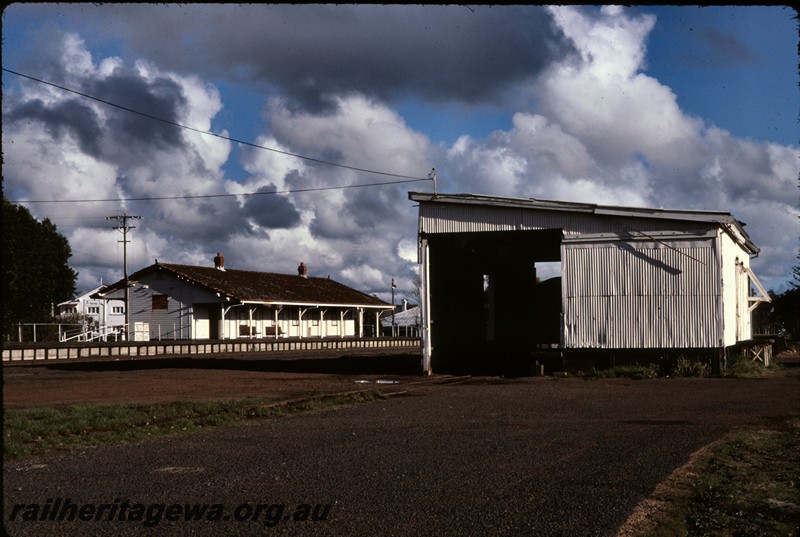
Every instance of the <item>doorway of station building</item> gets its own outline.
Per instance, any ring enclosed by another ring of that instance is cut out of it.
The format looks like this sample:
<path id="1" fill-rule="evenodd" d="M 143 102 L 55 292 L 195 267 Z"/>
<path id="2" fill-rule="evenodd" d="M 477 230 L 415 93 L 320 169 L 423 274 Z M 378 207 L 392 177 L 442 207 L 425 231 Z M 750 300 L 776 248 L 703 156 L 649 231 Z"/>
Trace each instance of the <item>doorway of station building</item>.
<path id="1" fill-rule="evenodd" d="M 428 235 L 429 255 L 429 278 L 432 346 L 431 365 L 434 371 L 480 374 L 530 375 L 532 354 L 542 348 L 558 347 L 561 341 L 561 300 L 560 255 L 563 233 L 561 229 L 454 233 Z"/>

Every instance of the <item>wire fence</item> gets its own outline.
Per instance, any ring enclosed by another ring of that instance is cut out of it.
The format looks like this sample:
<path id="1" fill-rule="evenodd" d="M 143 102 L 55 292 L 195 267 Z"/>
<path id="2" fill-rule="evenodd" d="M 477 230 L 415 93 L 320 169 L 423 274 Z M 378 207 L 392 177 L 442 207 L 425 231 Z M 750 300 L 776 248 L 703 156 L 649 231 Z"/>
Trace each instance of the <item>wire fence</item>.
<path id="1" fill-rule="evenodd" d="M 19 343 L 62 342 L 117 341 L 125 339 L 125 333 L 124 326 L 100 326 L 95 323 L 17 323 L 17 339 Z"/>

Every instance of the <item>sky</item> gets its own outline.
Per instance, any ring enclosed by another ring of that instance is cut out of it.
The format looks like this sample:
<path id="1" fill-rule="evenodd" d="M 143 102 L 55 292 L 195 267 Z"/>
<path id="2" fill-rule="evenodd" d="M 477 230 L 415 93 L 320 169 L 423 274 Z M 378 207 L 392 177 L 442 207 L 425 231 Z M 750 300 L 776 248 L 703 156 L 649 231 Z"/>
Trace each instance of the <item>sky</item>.
<path id="1" fill-rule="evenodd" d="M 394 278 L 398 299 L 415 297 L 417 210 L 407 192 L 433 192 L 429 172 L 435 167 L 438 191 L 669 209 L 729 212 L 742 222 L 761 253 L 750 265 L 768 290 L 787 291 L 798 259 L 800 146 L 796 11 L 782 6 L 559 6 L 123 4 L 18 4 L 5 7 L 2 22 L 2 112 L 3 188 L 5 198 L 26 207 L 39 219 L 49 218 L 69 240 L 79 292 L 121 279 L 124 247 L 108 216 L 133 215 L 127 250 L 129 272 L 160 262 L 211 266 L 216 252 L 224 254 L 227 268 L 292 273 L 303 260 L 312 276 L 329 277 L 388 301 Z"/>

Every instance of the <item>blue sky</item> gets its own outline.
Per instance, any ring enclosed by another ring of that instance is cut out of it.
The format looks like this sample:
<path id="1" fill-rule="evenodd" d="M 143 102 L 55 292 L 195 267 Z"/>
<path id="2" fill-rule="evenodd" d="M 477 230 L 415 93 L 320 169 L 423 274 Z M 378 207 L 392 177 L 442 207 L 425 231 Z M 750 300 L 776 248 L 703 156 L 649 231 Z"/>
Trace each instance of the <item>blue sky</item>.
<path id="1" fill-rule="evenodd" d="M 386 299 L 392 277 L 406 294 L 414 294 L 416 214 L 406 192 L 432 190 L 429 182 L 287 194 L 271 193 L 393 181 L 393 176 L 355 171 L 341 165 L 423 179 L 435 166 L 440 190 L 611 204 L 730 212 L 748 224 L 747 230 L 762 252 L 752 265 L 767 288 L 785 290 L 798 252 L 798 34 L 794 11 L 780 6 L 706 7 L 680 6 L 632 7 L 268 5 L 20 4 L 6 6 L 3 17 L 3 67 L 175 122 L 280 151 L 273 152 L 172 127 L 4 71 L 3 76 L 4 196 L 25 203 L 38 218 L 50 217 L 69 239 L 82 290 L 120 277 L 120 251 L 104 216 L 123 211 L 144 216 L 132 236 L 129 265 L 135 269 L 159 261 L 206 264 L 221 250 L 232 268 L 291 272 L 303 260 L 314 274 L 327 275 Z M 333 162 L 341 167 L 290 157 L 287 153 Z M 184 199 L 131 201 L 162 196 Z"/>
<path id="2" fill-rule="evenodd" d="M 798 90 L 797 49 L 798 33 L 796 21 L 792 20 L 795 11 L 787 7 L 671 7 L 657 6 L 643 10 L 657 15 L 659 22 L 652 33 L 648 46 L 648 73 L 672 88 L 682 109 L 712 122 L 738 136 L 796 145 L 800 140 L 798 117 L 800 113 L 800 94 Z"/>

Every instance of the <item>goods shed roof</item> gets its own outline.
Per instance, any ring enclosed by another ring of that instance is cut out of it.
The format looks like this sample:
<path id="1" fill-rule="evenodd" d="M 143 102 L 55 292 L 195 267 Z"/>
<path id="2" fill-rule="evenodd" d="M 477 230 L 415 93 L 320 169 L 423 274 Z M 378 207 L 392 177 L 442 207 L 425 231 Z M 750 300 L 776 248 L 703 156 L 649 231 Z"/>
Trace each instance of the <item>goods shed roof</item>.
<path id="1" fill-rule="evenodd" d="M 757 255 L 760 250 L 752 241 L 744 228 L 746 224 L 736 219 L 731 213 L 719 211 L 677 210 L 657 208 L 629 207 L 528 198 L 514 198 L 473 194 L 445 194 L 409 192 L 408 196 L 410 200 L 429 205 L 472 207 L 476 210 L 487 208 L 537 211 L 543 214 L 550 213 L 554 216 L 561 214 L 570 214 L 621 219 L 628 221 L 634 220 L 694 222 L 715 226 L 721 228 L 753 255 Z"/>

